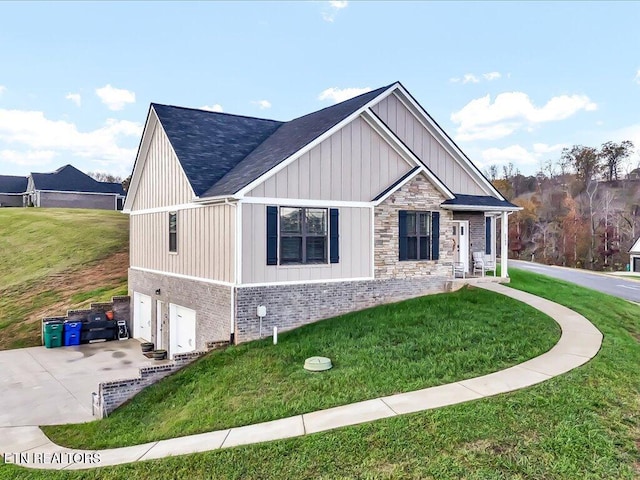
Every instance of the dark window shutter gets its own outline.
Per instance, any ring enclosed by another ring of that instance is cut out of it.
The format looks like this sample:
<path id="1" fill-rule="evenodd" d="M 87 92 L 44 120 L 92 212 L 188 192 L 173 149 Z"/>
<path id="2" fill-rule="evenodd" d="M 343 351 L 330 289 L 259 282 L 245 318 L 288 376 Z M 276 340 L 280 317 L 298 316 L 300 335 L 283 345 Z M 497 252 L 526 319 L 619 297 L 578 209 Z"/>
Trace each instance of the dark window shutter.
<path id="1" fill-rule="evenodd" d="M 440 212 L 432 212 L 431 238 L 432 240 L 432 253 L 431 260 L 439 260 L 439 239 L 440 235 L 439 224 Z"/>
<path id="2" fill-rule="evenodd" d="M 491 240 L 492 240 L 491 235 L 491 229 L 492 225 L 491 224 L 492 218 L 490 217 L 485 217 L 485 254 L 491 255 L 492 251 Z"/>
<path id="3" fill-rule="evenodd" d="M 339 263 L 339 214 L 338 209 L 330 209 L 330 263 Z"/>
<path id="4" fill-rule="evenodd" d="M 408 251 L 407 228 L 407 211 L 401 210 L 399 213 L 399 260 L 408 260 Z"/>
<path id="5" fill-rule="evenodd" d="M 487 255 L 491 255 L 491 217 L 484 217 L 484 251 Z"/>
<path id="6" fill-rule="evenodd" d="M 267 265 L 277 265 L 278 258 L 277 254 L 278 232 L 278 208 L 275 206 L 267 206 L 267 236 L 266 241 L 267 255 Z"/>

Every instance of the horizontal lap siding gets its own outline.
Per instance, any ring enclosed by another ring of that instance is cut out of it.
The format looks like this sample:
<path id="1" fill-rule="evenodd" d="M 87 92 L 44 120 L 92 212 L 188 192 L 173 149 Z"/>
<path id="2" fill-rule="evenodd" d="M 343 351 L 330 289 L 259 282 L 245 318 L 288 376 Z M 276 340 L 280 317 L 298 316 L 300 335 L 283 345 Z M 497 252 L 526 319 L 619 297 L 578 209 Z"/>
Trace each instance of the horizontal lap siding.
<path id="1" fill-rule="evenodd" d="M 410 165 L 391 147 L 361 118 L 357 118 L 279 172 L 251 191 L 248 195 L 255 197 L 333 200 L 352 201 L 370 201 L 411 169 Z"/>
<path id="2" fill-rule="evenodd" d="M 168 138 L 160 124 L 157 124 L 152 136 L 140 180 L 131 211 L 190 203 L 194 196 L 193 192 L 181 168 L 179 161 L 172 148 Z"/>
<path id="3" fill-rule="evenodd" d="M 178 223 L 177 254 L 170 254 L 168 250 L 169 239 L 168 226 L 168 212 L 163 212 L 135 215 L 131 215 L 131 266 L 233 283 L 234 269 L 235 207 L 228 205 L 217 205 L 177 211 Z"/>
<path id="4" fill-rule="evenodd" d="M 371 273 L 371 210 L 367 208 L 339 208 L 339 246 L 340 256 L 339 263 L 319 266 L 284 266 L 274 265 L 269 267 L 266 263 L 266 205 L 254 204 L 243 204 L 242 218 L 243 222 L 242 257 L 242 284 L 254 283 L 332 279 L 369 277 Z"/>
<path id="5" fill-rule="evenodd" d="M 442 145 L 416 118 L 400 101 L 393 93 L 387 97 L 373 107 L 373 110 L 385 123 L 431 170 L 449 189 L 455 193 L 478 195 L 483 195 L 487 194 Z"/>
<path id="6" fill-rule="evenodd" d="M 40 207 L 73 208 L 101 209 L 112 210 L 116 210 L 116 196 L 107 194 L 102 195 L 98 194 L 87 194 L 67 192 L 40 192 Z"/>

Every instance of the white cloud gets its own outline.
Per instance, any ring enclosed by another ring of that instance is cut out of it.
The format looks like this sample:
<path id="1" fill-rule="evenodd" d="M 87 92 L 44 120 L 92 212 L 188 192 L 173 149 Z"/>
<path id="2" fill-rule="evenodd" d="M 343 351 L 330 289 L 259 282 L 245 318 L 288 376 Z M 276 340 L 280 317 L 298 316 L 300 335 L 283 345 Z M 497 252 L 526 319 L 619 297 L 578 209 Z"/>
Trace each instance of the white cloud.
<path id="1" fill-rule="evenodd" d="M 572 116 L 581 110 L 592 111 L 597 109 L 597 105 L 584 95 L 563 95 L 551 98 L 543 107 L 537 107 L 533 104 L 528 95 L 522 92 L 507 92 L 498 95 L 492 104 L 490 95 L 472 100 L 459 111 L 452 113 L 451 120 L 458 125 L 456 140 L 465 141 L 484 139 L 495 139 L 504 137 L 522 128 L 533 128 L 535 124 L 563 120 Z"/>
<path id="2" fill-rule="evenodd" d="M 638 69 L 634 78 L 634 81 L 639 84 L 640 84 L 640 69 Z M 1 89 L 0 92 L 1 94 Z"/>
<path id="3" fill-rule="evenodd" d="M 201 106 L 200 109 L 215 112 L 220 112 L 218 113 L 224 112 L 223 107 L 219 104 L 214 104 L 210 106 L 208 105 Z"/>
<path id="4" fill-rule="evenodd" d="M 0 161 L 23 166 L 46 165 L 50 163 L 57 155 L 56 151 L 48 150 L 33 150 L 21 151 L 5 149 L 0 151 Z"/>
<path id="5" fill-rule="evenodd" d="M 325 90 L 318 95 L 318 100 L 330 100 L 337 103 L 344 101 L 359 95 L 371 91 L 370 87 L 359 88 L 355 87 L 341 89 L 332 87 Z"/>
<path id="6" fill-rule="evenodd" d="M 331 0 L 322 12 L 322 19 L 330 23 L 334 22 L 336 16 L 339 11 L 345 9 L 348 5 L 348 1 L 344 0 Z"/>
<path id="7" fill-rule="evenodd" d="M 520 145 L 513 145 L 505 148 L 491 148 L 481 151 L 482 162 L 482 166 L 493 165 L 504 165 L 511 162 L 515 165 L 526 165 L 535 164 L 539 159 Z"/>
<path id="8" fill-rule="evenodd" d="M 6 91 L 6 87 L 2 85 L 0 85 L 0 95 L 1 95 Z"/>
<path id="9" fill-rule="evenodd" d="M 458 77 L 453 77 L 448 80 L 452 83 L 460 83 L 464 84 L 471 83 L 479 83 L 482 79 L 477 75 L 470 73 L 466 73 L 468 74 L 464 74 L 462 78 Z M 482 78 L 487 81 L 490 81 L 501 78 L 501 73 L 496 71 L 495 71 L 482 74 Z"/>
<path id="10" fill-rule="evenodd" d="M 122 110 L 126 104 L 135 103 L 135 93 L 124 89 L 120 89 L 113 87 L 109 84 L 105 86 L 94 90 L 101 100 L 110 110 Z"/>
<path id="11" fill-rule="evenodd" d="M 559 152 L 568 145 L 564 144 L 560 144 L 550 145 L 542 143 L 533 143 L 533 149 L 536 154 L 547 154 Z"/>
<path id="12" fill-rule="evenodd" d="M 271 108 L 272 105 L 271 104 L 268 100 L 260 100 L 258 101 L 252 101 L 251 103 L 258 106 L 260 110 Z"/>
<path id="13" fill-rule="evenodd" d="M 79 131 L 75 124 L 62 120 L 47 119 L 42 111 L 10 110 L 0 109 L 0 141 L 7 146 L 2 158 L 13 163 L 24 162 L 46 161 L 58 156 L 70 160 L 74 157 L 81 159 L 88 159 L 106 165 L 112 165 L 125 171 L 131 168 L 137 149 L 137 142 L 142 132 L 142 126 L 134 122 L 122 120 L 108 119 L 103 126 L 93 131 L 83 132 Z M 131 148 L 120 146 L 124 143 L 134 144 Z"/>
<path id="14" fill-rule="evenodd" d="M 78 93 L 68 93 L 65 97 L 65 99 L 67 99 L 71 101 L 79 107 L 81 106 L 81 95 Z"/>
<path id="15" fill-rule="evenodd" d="M 490 81 L 501 78 L 501 76 L 500 72 L 495 71 L 493 72 L 484 73 L 483 76 L 485 80 Z"/>
<path id="16" fill-rule="evenodd" d="M 462 81 L 463 84 L 470 83 L 477 83 L 480 81 L 479 78 L 472 74 L 468 73 L 463 76 Z"/>

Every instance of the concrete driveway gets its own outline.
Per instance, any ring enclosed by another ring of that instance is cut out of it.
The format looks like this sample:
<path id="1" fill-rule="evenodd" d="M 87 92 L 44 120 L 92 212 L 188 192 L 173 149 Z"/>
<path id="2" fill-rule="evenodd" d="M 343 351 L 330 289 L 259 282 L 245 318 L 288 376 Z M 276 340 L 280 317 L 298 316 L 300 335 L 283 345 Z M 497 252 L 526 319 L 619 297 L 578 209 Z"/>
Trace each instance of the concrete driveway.
<path id="1" fill-rule="evenodd" d="M 34 347 L 4 351 L 0 351 L 0 427 L 59 424 L 90 421 L 94 419 L 92 412 L 92 392 L 97 392 L 99 382 L 138 377 L 140 367 L 155 364 L 153 360 L 142 355 L 139 342 L 132 339 L 124 341 L 114 341 L 49 349 L 42 347 Z"/>

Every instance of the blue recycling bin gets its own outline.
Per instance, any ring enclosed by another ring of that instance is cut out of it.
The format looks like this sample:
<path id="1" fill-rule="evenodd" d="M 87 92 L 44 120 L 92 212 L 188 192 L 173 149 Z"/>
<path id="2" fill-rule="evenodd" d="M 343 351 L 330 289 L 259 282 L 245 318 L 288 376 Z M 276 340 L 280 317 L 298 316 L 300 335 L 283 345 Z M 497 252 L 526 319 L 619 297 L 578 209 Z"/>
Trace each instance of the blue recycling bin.
<path id="1" fill-rule="evenodd" d="M 82 322 L 64 322 L 64 346 L 80 345 L 81 332 L 82 326 Z"/>

